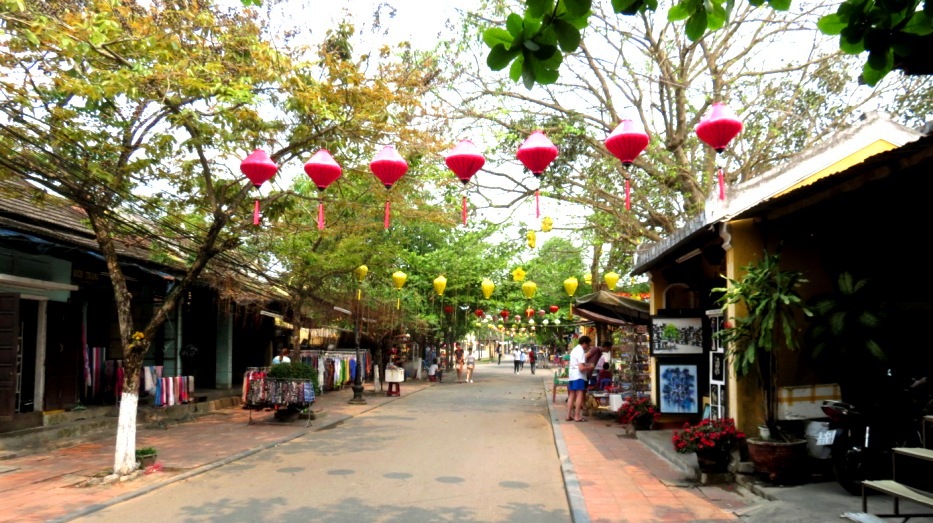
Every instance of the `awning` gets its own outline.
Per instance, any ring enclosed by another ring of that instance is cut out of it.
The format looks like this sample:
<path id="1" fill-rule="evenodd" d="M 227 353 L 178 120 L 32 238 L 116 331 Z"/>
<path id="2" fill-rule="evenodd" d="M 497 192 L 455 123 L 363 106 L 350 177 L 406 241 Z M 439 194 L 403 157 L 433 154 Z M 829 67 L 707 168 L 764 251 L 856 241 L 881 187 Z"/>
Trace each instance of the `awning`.
<path id="1" fill-rule="evenodd" d="M 634 324 L 647 325 L 651 320 L 649 303 L 641 301 L 622 297 L 607 291 L 599 291 L 575 300 L 574 309 L 574 314 L 591 320 L 614 325 Z"/>

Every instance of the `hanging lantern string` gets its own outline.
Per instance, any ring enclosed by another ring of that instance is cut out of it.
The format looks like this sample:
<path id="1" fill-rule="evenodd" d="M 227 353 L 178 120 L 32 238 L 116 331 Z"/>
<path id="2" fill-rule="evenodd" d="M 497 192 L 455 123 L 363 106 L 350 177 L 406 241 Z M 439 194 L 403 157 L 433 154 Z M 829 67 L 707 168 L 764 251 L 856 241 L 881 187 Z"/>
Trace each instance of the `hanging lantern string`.
<path id="1" fill-rule="evenodd" d="M 719 189 L 719 200 L 724 202 L 725 198 L 725 190 L 724 175 L 724 171 L 722 166 L 717 166 L 717 174 Z"/>
<path id="2" fill-rule="evenodd" d="M 463 225 L 467 225 L 467 217 L 468 213 L 467 202 L 466 190 L 464 186 L 462 198 L 462 207 L 461 212 Z"/>
<path id="3" fill-rule="evenodd" d="M 324 209 L 323 197 L 321 194 L 319 197 L 318 213 L 317 224 L 318 230 L 324 230 L 325 226 Z"/>

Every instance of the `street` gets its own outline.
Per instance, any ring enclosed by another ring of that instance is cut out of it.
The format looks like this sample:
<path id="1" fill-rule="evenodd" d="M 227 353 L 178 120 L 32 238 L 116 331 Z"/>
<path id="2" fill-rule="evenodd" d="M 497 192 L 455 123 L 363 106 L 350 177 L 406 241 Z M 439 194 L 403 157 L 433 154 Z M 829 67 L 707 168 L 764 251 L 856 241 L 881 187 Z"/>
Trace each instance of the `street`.
<path id="1" fill-rule="evenodd" d="M 571 517 L 540 376 L 532 376 L 528 369 L 515 376 L 511 366 L 479 365 L 473 383 L 456 384 L 456 373 L 445 373 L 445 383 L 410 394 L 403 393 L 401 398 L 320 431 L 310 433 L 267 450 L 86 516 L 78 521 L 432 521 L 501 521 L 568 522 Z"/>

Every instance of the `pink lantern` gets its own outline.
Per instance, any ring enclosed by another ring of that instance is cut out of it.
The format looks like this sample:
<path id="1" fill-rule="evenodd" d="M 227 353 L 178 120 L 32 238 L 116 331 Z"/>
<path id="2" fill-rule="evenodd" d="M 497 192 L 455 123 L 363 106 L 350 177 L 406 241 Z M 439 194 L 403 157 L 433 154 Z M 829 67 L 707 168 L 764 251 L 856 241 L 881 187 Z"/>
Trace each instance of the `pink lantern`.
<path id="1" fill-rule="evenodd" d="M 326 149 L 321 149 L 315 153 L 309 161 L 304 164 L 304 169 L 306 173 L 316 185 L 319 191 L 318 222 L 318 230 L 324 230 L 324 215 L 323 192 L 328 186 L 339 178 L 342 173 L 342 169 Z"/>
<path id="2" fill-rule="evenodd" d="M 370 164 L 370 168 L 373 173 L 383 184 L 387 190 L 390 190 L 397 181 L 407 172 L 408 166 L 407 162 L 401 157 L 392 145 L 386 145 L 376 156 Z M 388 230 L 390 218 L 390 203 L 387 197 L 385 207 L 384 228 Z"/>
<path id="3" fill-rule="evenodd" d="M 240 169 L 247 177 L 256 189 L 259 190 L 262 184 L 274 177 L 278 169 L 276 165 L 270 158 L 267 153 L 260 149 L 256 149 L 241 162 Z M 258 196 L 254 203 L 254 211 L 253 222 L 255 226 L 260 224 L 259 212 L 260 204 Z"/>
<path id="4" fill-rule="evenodd" d="M 469 140 L 461 140 L 450 153 L 446 155 L 445 162 L 449 169 L 458 177 L 465 187 L 469 182 L 472 177 L 485 163 L 485 159 L 476 146 Z M 462 221 L 465 226 L 467 222 L 467 198 L 465 194 L 462 197 Z"/>
<path id="5" fill-rule="evenodd" d="M 549 141 L 542 131 L 536 130 L 527 138 L 518 149 L 516 155 L 523 165 L 531 171 L 537 179 L 543 172 L 558 155 L 558 150 L 550 140 Z M 537 188 L 535 192 L 536 206 L 536 217 L 540 217 L 540 213 L 539 190 Z"/>
<path id="6" fill-rule="evenodd" d="M 697 137 L 721 154 L 733 138 L 743 130 L 743 124 L 729 108 L 720 102 L 712 103 L 711 111 L 700 122 L 696 128 Z M 719 187 L 719 200 L 725 200 L 724 176 L 722 167 L 717 167 L 717 175 Z"/>
<path id="7" fill-rule="evenodd" d="M 604 142 L 608 150 L 622 162 L 624 166 L 629 167 L 646 147 L 649 142 L 649 135 L 638 125 L 632 120 L 624 119 Z M 625 178 L 625 207 L 628 211 L 631 206 L 631 189 L 629 176 Z"/>
<path id="8" fill-rule="evenodd" d="M 541 317 L 545 316 L 546 312 L 542 309 L 541 309 L 536 312 L 537 316 Z"/>

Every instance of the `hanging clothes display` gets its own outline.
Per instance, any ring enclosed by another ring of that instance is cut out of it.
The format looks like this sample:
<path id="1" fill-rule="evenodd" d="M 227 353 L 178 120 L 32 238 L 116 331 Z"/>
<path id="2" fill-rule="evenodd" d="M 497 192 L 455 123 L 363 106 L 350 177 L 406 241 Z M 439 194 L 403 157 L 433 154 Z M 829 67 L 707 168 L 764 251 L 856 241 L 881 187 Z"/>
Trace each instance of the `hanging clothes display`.
<path id="1" fill-rule="evenodd" d="M 357 366 L 355 349 L 346 351 L 338 350 L 334 351 L 306 350 L 301 351 L 301 358 L 302 362 L 309 364 L 318 372 L 320 387 L 322 392 L 338 390 L 354 381 Z M 360 355 L 362 362 L 361 368 L 365 370 L 362 377 L 364 381 L 372 375 L 372 358 L 368 350 L 361 350 Z"/>
<path id="2" fill-rule="evenodd" d="M 83 353 L 83 368 L 84 386 L 82 400 L 86 403 L 112 403 L 119 399 L 122 392 L 123 378 L 123 360 L 117 359 L 106 360 L 106 347 L 91 347 L 85 346 Z"/>
<path id="3" fill-rule="evenodd" d="M 302 409 L 310 406 L 315 400 L 314 383 L 310 380 L 306 380 L 286 378 L 272 378 L 267 375 L 267 368 L 249 368 L 244 375 L 245 404 L 249 407 L 290 407 Z"/>

